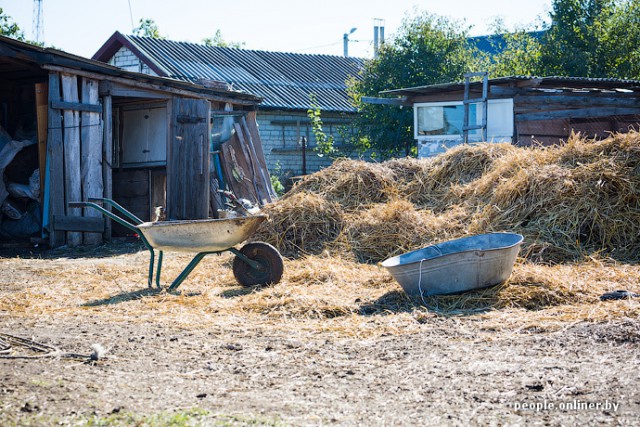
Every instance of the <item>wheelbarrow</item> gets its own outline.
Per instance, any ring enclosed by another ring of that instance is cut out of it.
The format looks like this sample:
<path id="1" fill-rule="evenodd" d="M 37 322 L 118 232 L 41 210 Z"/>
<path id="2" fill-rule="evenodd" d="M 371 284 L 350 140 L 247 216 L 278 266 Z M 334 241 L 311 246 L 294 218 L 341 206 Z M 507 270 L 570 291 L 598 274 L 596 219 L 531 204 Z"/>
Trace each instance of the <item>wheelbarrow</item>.
<path id="1" fill-rule="evenodd" d="M 89 207 L 97 210 L 112 220 L 136 233 L 150 253 L 148 286 L 153 287 L 155 253 L 158 249 L 157 269 L 155 275 L 155 283 L 158 288 L 162 287 L 160 281 L 163 256 L 164 251 L 195 253 L 195 256 L 168 288 L 169 291 L 176 290 L 206 255 L 222 253 L 228 251 L 235 255 L 232 268 L 236 280 L 245 287 L 279 283 L 283 273 L 283 260 L 277 249 L 265 242 L 252 242 L 245 245 L 239 250 L 234 247 L 248 238 L 267 217 L 261 214 L 235 218 L 192 220 L 177 220 L 153 222 L 145 222 L 111 199 L 103 198 L 92 198 L 84 202 L 70 202 L 68 207 L 77 208 Z M 123 218 L 106 209 L 103 204 L 109 205 L 125 217 Z"/>

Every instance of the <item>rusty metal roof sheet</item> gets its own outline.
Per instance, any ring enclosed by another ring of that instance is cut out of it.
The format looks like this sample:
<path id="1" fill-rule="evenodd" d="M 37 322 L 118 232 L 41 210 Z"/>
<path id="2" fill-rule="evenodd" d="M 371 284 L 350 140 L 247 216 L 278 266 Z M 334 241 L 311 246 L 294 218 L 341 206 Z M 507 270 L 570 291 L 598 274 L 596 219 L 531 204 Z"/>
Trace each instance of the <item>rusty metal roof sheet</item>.
<path id="1" fill-rule="evenodd" d="M 555 76 L 538 77 L 534 76 L 510 76 L 506 77 L 494 78 L 489 80 L 489 85 L 507 85 L 520 82 L 527 82 L 527 87 L 542 90 L 546 89 L 589 90 L 595 90 L 599 91 L 608 90 L 612 91 L 619 90 L 640 91 L 640 80 L 635 80 L 608 78 L 575 77 Z M 380 94 L 401 96 L 422 95 L 449 92 L 454 92 L 464 90 L 464 83 L 460 82 L 445 83 L 416 87 L 387 90 Z M 481 82 L 471 82 L 472 87 L 481 85 Z"/>
<path id="2" fill-rule="evenodd" d="M 352 77 L 357 78 L 365 60 L 359 58 L 324 55 L 299 54 L 206 46 L 200 44 L 126 35 L 120 35 L 146 58 L 141 58 L 157 72 L 163 73 L 167 77 L 194 82 L 204 79 L 223 81 L 231 84 L 233 89 L 243 91 L 264 98 L 261 107 L 280 109 L 307 109 L 311 107 L 310 95 L 314 94 L 322 111 L 351 112 L 355 111 L 347 95 L 346 80 Z"/>

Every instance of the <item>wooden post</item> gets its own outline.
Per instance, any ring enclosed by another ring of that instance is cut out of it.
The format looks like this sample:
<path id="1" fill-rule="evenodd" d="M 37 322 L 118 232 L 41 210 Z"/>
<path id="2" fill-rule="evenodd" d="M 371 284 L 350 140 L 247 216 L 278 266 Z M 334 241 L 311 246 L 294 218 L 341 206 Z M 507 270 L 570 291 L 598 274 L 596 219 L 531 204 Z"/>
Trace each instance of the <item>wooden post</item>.
<path id="1" fill-rule="evenodd" d="M 76 201 L 82 201 L 81 175 L 80 158 L 81 154 L 80 147 L 80 131 L 79 133 L 80 120 L 78 111 L 70 110 L 64 110 L 63 114 L 64 124 L 64 139 L 65 203 Z M 61 75 L 62 87 L 63 101 L 77 103 L 79 103 L 77 75 Z M 82 233 L 76 232 L 67 232 L 67 244 L 72 247 L 82 244 Z M 67 208 L 67 215 L 72 216 L 82 216 L 82 209 L 78 208 Z"/>
<path id="2" fill-rule="evenodd" d="M 81 164 L 82 186 L 82 195 L 85 200 L 95 197 L 103 197 L 102 154 L 102 146 L 100 114 L 96 112 L 84 111 L 81 114 Z M 82 104 L 98 105 L 98 81 L 86 78 L 82 78 Z M 102 238 L 101 234 L 95 233 L 84 233 L 84 244 L 96 245 L 102 243 Z M 84 208 L 84 217 L 104 217 L 101 213 L 91 208 Z"/>
<path id="3" fill-rule="evenodd" d="M 49 243 L 51 247 L 57 247 L 65 244 L 65 232 L 56 230 L 54 224 L 54 216 L 64 216 L 65 208 L 65 199 L 64 162 L 62 128 L 62 123 L 60 111 L 49 108 L 48 113 L 48 126 L 47 153 L 49 166 L 48 175 L 48 182 L 44 185 L 48 190 L 48 194 L 45 194 L 49 207 L 48 212 L 44 212 L 48 216 L 49 238 Z M 54 71 L 49 74 L 49 101 L 59 101 L 61 97 L 60 94 L 60 75 Z"/>
<path id="4" fill-rule="evenodd" d="M 104 126 L 102 150 L 103 150 L 102 156 L 103 160 L 102 164 L 103 184 L 103 194 L 105 198 L 113 199 L 112 176 L 113 152 L 113 131 L 112 108 L 112 99 L 111 95 L 105 95 L 103 98 L 103 120 Z M 102 238 L 106 241 L 111 241 L 112 222 L 109 220 L 105 222 L 105 230 Z M 104 206 L 109 210 L 111 210 L 111 206 Z"/>
<path id="5" fill-rule="evenodd" d="M 35 90 L 36 107 L 37 127 L 38 152 L 40 181 L 40 202 L 42 207 L 44 204 L 44 182 L 45 178 L 47 141 L 48 133 L 47 129 L 48 125 L 48 83 L 35 83 Z"/>

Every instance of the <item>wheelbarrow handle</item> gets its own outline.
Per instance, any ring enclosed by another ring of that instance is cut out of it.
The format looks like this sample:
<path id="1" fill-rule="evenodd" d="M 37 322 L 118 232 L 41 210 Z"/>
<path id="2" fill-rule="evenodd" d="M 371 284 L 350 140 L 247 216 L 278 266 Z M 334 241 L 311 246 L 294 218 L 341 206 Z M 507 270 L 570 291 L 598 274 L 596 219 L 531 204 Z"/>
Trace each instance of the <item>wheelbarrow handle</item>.
<path id="1" fill-rule="evenodd" d="M 142 224 L 145 221 L 143 221 L 132 213 L 127 210 L 119 204 L 113 200 L 108 198 L 88 198 L 88 202 L 108 204 L 128 218 L 136 225 Z"/>
<path id="2" fill-rule="evenodd" d="M 89 207 L 97 210 L 114 221 L 123 226 L 130 229 L 136 233 L 139 233 L 139 229 L 135 225 L 130 223 L 124 219 L 118 216 L 101 206 L 96 203 L 92 202 L 69 202 L 68 205 L 69 208 L 84 208 Z"/>

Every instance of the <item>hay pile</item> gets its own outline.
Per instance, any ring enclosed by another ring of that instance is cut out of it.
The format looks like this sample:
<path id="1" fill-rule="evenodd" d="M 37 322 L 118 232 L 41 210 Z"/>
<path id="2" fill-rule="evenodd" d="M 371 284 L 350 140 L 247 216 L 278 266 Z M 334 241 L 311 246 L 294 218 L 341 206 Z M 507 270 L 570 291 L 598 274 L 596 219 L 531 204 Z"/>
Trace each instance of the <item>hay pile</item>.
<path id="1" fill-rule="evenodd" d="M 636 260 L 640 249 L 640 133 L 632 132 L 625 134 L 616 134 L 603 141 L 592 141 L 574 135 L 564 146 L 541 148 L 520 148 L 507 144 L 462 145 L 432 159 L 399 159 L 378 164 L 349 160 L 338 161 L 332 166 L 305 178 L 280 200 L 266 209 L 272 220 L 260 231 L 258 237 L 273 243 L 287 256 L 295 257 L 324 250 L 358 259 L 362 262 L 375 263 L 397 254 L 440 241 L 471 234 L 495 231 L 512 231 L 525 235 L 525 255 L 533 261 L 554 263 L 575 260 L 595 254 L 625 261 Z"/>
<path id="2" fill-rule="evenodd" d="M 268 207 L 269 220 L 263 223 L 260 228 L 253 236 L 254 240 L 264 241 L 277 247 L 283 255 L 290 257 L 297 257 L 304 254 L 318 254 L 323 250 L 325 244 L 336 240 L 344 227 L 344 212 L 338 203 L 332 202 L 314 193 L 299 191 L 290 195 L 285 202 L 279 202 Z"/>

